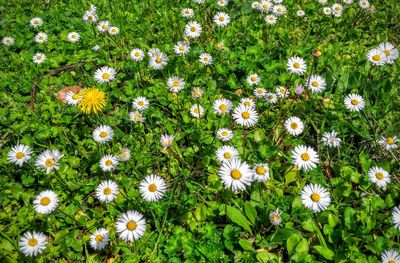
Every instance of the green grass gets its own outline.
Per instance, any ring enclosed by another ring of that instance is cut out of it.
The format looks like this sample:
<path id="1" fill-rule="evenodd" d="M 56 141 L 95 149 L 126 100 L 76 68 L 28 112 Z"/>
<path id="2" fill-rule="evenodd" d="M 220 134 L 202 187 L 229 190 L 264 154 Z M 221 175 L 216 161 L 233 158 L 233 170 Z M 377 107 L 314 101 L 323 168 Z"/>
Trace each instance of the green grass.
<path id="1" fill-rule="evenodd" d="M 112 37 L 98 32 L 82 21 L 82 14 L 91 6 L 89 1 L 33 1 L 22 0 L 4 2 L 1 8 L 1 37 L 11 36 L 16 39 L 12 47 L 1 46 L 0 85 L 0 209 L 0 258 L 2 262 L 52 261 L 67 262 L 182 262 L 378 262 L 383 251 L 400 248 L 399 230 L 394 227 L 391 215 L 393 208 L 400 204 L 399 165 L 400 151 L 384 152 L 377 142 L 383 136 L 399 135 L 400 120 L 399 77 L 399 59 L 393 65 L 373 66 L 366 60 L 366 53 L 386 40 L 398 47 L 400 31 L 399 21 L 400 7 L 395 0 L 370 2 L 378 9 L 373 13 L 361 10 L 356 3 L 345 5 L 343 15 L 339 18 L 324 15 L 317 1 L 283 1 L 289 12 L 278 20 L 277 25 L 267 25 L 261 12 L 251 9 L 251 1 L 230 0 L 228 7 L 220 8 L 211 0 L 200 6 L 190 1 L 165 1 L 161 0 L 124 2 L 112 0 L 95 3 L 99 20 L 108 20 L 120 29 L 120 34 Z M 224 187 L 218 175 L 220 164 L 215 157 L 215 150 L 225 144 L 214 136 L 219 127 L 227 127 L 234 131 L 234 137 L 229 144 L 237 148 L 241 159 L 251 165 L 266 162 L 271 168 L 271 178 L 266 184 L 254 183 L 244 191 L 234 193 Z M 259 98 L 256 103 L 260 117 L 256 126 L 246 129 L 236 124 L 230 115 L 218 116 L 213 112 L 212 104 L 219 97 L 230 99 L 236 107 L 242 97 L 253 96 L 253 89 L 245 82 L 249 73 L 258 73 L 263 79 L 258 86 L 270 91 L 281 85 L 290 89 L 291 97 L 272 105 Z M 107 93 L 107 107 L 98 115 L 83 115 L 78 108 L 64 105 L 58 101 L 55 95 L 61 88 L 78 84 L 84 87 L 97 87 Z M 115 231 L 115 220 L 127 210 L 137 210 L 145 216 L 147 223 L 146 234 L 132 244 L 121 241 Z M 314 214 L 301 203 L 300 194 L 304 184 L 318 183 L 325 187 L 331 195 L 332 202 L 326 211 Z M 140 195 L 138 185 L 145 176 L 155 172 L 167 181 L 168 189 L 163 200 L 155 203 L 146 203 Z M 31 260 L 20 252 L 18 242 L 23 233 L 32 230 L 43 232 L 48 238 L 48 244 L 43 254 Z M 291 154 L 296 145 L 309 145 L 318 151 L 321 160 L 318 167 L 309 172 L 293 170 Z M 139 64 L 130 60 L 129 53 L 133 48 L 141 48 L 146 52 L 155 46 L 168 55 L 168 65 L 161 71 L 149 69 L 147 58 Z M 190 41 L 190 53 L 182 57 L 175 54 L 173 48 L 177 41 L 182 41 L 185 23 L 194 20 L 204 26 L 200 38 Z M 40 215 L 33 209 L 33 201 L 37 194 L 46 188 L 58 193 L 60 205 L 51 215 Z M 47 149 L 57 149 L 63 153 L 59 169 L 48 174 L 34 167 L 36 156 Z M 106 154 L 118 154 L 122 146 L 130 149 L 132 157 L 111 173 L 103 173 L 99 166 L 99 159 Z M 296 95 L 293 90 L 311 74 L 319 74 L 327 80 L 327 87 L 324 93 Z M 95 196 L 96 186 L 107 178 L 118 182 L 120 191 L 115 201 L 108 204 L 99 202 Z M 11 147 L 20 143 L 28 145 L 34 150 L 34 157 L 22 167 L 9 163 L 6 156 Z M 373 166 L 382 166 L 392 175 L 392 181 L 384 191 L 368 181 L 367 172 Z M 143 124 L 130 122 L 128 114 L 132 109 L 132 100 L 138 96 L 144 96 L 150 100 L 150 107 L 143 113 L 146 120 Z M 90 248 L 89 237 L 96 229 L 102 227 L 110 231 L 111 241 L 105 250 L 97 252 Z M 92 139 L 93 129 L 103 123 L 112 126 L 115 133 L 113 141 L 101 145 Z M 37 89 L 34 112 L 29 109 L 32 84 L 41 77 L 61 67 L 81 62 L 85 64 L 39 81 Z M 306 60 L 309 69 L 304 76 L 291 75 L 285 66 L 290 56 L 300 56 Z M 344 106 L 344 97 L 351 93 L 359 93 L 366 101 L 366 107 L 361 113 L 351 113 Z M 111 66 L 118 71 L 116 79 L 108 84 L 96 84 L 93 73 L 102 66 Z M 305 131 L 297 137 L 287 134 L 283 126 L 284 120 L 297 115 L 305 124 Z M 327 148 L 321 142 L 322 133 L 336 130 L 343 142 L 340 149 Z M 165 83 L 173 74 L 183 78 L 187 85 L 175 98 Z M 217 11 L 227 12 L 232 22 L 225 28 L 217 28 L 212 19 Z M 159 141 L 163 133 L 176 135 L 171 150 L 163 150 Z M 275 227 L 269 221 L 269 213 L 279 207 L 283 213 L 281 226 Z M 197 121 L 188 111 L 194 102 L 204 106 L 205 115 Z M 213 65 L 205 67 L 197 59 L 202 52 L 213 55 Z M 49 40 L 41 45 L 34 42 L 34 35 L 41 30 L 49 35 Z M 194 8 L 195 18 L 187 20 L 179 14 L 183 7 Z M 45 21 L 42 27 L 35 29 L 29 26 L 29 21 L 37 15 Z M 37 52 L 44 52 L 47 58 L 43 64 L 32 63 L 32 56 Z M 197 101 L 190 96 L 193 86 L 203 89 L 203 97 Z M 77 31 L 82 38 L 76 43 L 67 42 L 67 33 Z M 297 17 L 296 12 L 302 6 L 308 20 Z M 219 52 L 214 46 L 224 40 L 225 48 Z M 323 52 L 320 58 L 314 58 L 311 53 L 316 50 Z M 96 44 L 102 48 L 96 53 L 91 49 Z M 242 95 L 235 94 L 238 89 L 243 91 Z"/>

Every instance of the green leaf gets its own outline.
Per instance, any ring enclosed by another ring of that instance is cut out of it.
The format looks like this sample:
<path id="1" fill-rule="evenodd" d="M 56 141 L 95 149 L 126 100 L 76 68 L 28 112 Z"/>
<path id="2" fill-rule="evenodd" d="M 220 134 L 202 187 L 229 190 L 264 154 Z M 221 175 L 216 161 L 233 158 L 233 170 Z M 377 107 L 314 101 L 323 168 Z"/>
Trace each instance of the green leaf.
<path id="1" fill-rule="evenodd" d="M 200 221 L 204 221 L 206 219 L 207 215 L 207 208 L 205 204 L 201 204 L 196 208 L 195 212 L 195 216 L 196 220 Z"/>
<path id="2" fill-rule="evenodd" d="M 298 243 L 300 242 L 301 238 L 302 237 L 297 234 L 293 234 L 287 239 L 286 244 L 286 245 L 288 252 L 290 255 L 294 253 L 295 251 L 295 249 Z"/>
<path id="3" fill-rule="evenodd" d="M 253 251 L 253 249 L 252 245 L 249 241 L 244 239 L 240 239 L 239 242 L 240 246 L 245 250 L 249 251 Z"/>
<path id="4" fill-rule="evenodd" d="M 257 216 L 257 212 L 254 206 L 249 202 L 245 202 L 244 206 L 245 210 L 245 214 L 252 224 L 255 224 Z"/>
<path id="5" fill-rule="evenodd" d="M 259 263 L 260 262 L 265 263 L 278 262 L 278 257 L 274 254 L 267 251 L 262 251 L 258 252 L 256 257 Z"/>
<path id="6" fill-rule="evenodd" d="M 245 216 L 241 213 L 241 211 L 231 206 L 226 206 L 226 214 L 229 219 L 240 226 L 245 230 L 252 234 L 252 232 L 248 221 Z"/>
<path id="7" fill-rule="evenodd" d="M 328 248 L 321 246 L 314 246 L 313 248 L 317 250 L 319 254 L 323 256 L 324 258 L 329 260 L 333 259 L 334 255 L 334 252 Z"/>

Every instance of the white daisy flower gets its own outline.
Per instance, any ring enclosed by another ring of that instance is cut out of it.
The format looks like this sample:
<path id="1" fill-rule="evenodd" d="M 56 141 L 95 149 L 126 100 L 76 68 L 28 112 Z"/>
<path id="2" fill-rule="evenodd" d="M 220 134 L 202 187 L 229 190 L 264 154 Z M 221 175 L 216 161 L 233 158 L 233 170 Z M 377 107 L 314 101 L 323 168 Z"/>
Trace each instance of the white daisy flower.
<path id="1" fill-rule="evenodd" d="M 359 2 L 359 6 L 364 9 L 366 9 L 370 7 L 370 4 L 368 0 L 360 0 Z"/>
<path id="2" fill-rule="evenodd" d="M 208 65 L 212 64 L 213 59 L 211 55 L 207 53 L 202 53 L 199 57 L 199 61 L 204 65 Z"/>
<path id="3" fill-rule="evenodd" d="M 276 16 L 280 16 L 286 13 L 287 11 L 286 7 L 284 5 L 278 4 L 279 5 L 275 5 L 273 8 L 273 12 Z"/>
<path id="4" fill-rule="evenodd" d="M 400 206 L 396 207 L 395 206 L 392 212 L 392 219 L 395 226 L 399 231 L 400 229 Z"/>
<path id="5" fill-rule="evenodd" d="M 273 7 L 273 6 L 272 2 L 264 0 L 260 2 L 258 6 L 258 9 L 262 12 L 266 13 L 270 11 Z"/>
<path id="6" fill-rule="evenodd" d="M 273 3 L 278 4 L 282 3 L 283 0 L 273 0 Z"/>
<path id="7" fill-rule="evenodd" d="M 287 67 L 290 72 L 294 74 L 303 75 L 305 71 L 306 73 L 307 67 L 307 66 L 304 59 L 300 57 L 294 56 L 290 58 L 289 59 L 287 63 Z"/>
<path id="8" fill-rule="evenodd" d="M 231 159 L 223 163 L 219 170 L 219 175 L 226 189 L 231 189 L 232 191 L 245 190 L 246 187 L 251 185 L 253 176 L 253 173 L 249 166 L 246 162 L 243 162 L 239 159 Z"/>
<path id="9" fill-rule="evenodd" d="M 192 93 L 191 93 L 193 98 L 201 98 L 203 93 L 203 91 L 198 87 L 194 87 L 192 91 Z"/>
<path id="10" fill-rule="evenodd" d="M 279 209 L 278 207 L 275 211 L 271 211 L 269 215 L 269 218 L 272 225 L 277 226 L 282 222 L 281 213 L 279 210 Z"/>
<path id="11" fill-rule="evenodd" d="M 161 54 L 163 53 L 159 50 L 161 49 L 156 48 L 152 48 L 147 52 L 149 53 L 147 53 L 149 57 L 157 57 Z"/>
<path id="12" fill-rule="evenodd" d="M 331 202 L 330 195 L 328 191 L 320 185 L 318 184 L 309 184 L 304 187 L 304 188 L 301 193 L 301 196 L 302 202 L 307 208 L 311 209 L 314 213 L 323 211 L 327 209 Z"/>
<path id="13" fill-rule="evenodd" d="M 313 75 L 308 78 L 307 79 L 308 87 L 311 91 L 313 93 L 318 93 L 323 91 L 326 87 L 326 82 L 324 78 L 318 75 Z"/>
<path id="14" fill-rule="evenodd" d="M 6 46 L 11 46 L 13 45 L 15 41 L 14 38 L 10 37 L 4 37 L 2 40 L 2 44 Z"/>
<path id="15" fill-rule="evenodd" d="M 266 93 L 266 90 L 263 88 L 255 88 L 253 92 L 254 96 L 257 98 L 261 98 L 265 97 Z"/>
<path id="16" fill-rule="evenodd" d="M 216 25 L 222 27 L 224 27 L 228 25 L 230 21 L 230 19 L 229 15 L 223 12 L 219 12 L 214 16 L 213 20 Z"/>
<path id="17" fill-rule="evenodd" d="M 224 7 L 228 5 L 228 0 L 217 0 L 217 5 L 221 7 Z"/>
<path id="18" fill-rule="evenodd" d="M 193 2 L 195 2 L 197 4 L 202 4 L 206 1 L 204 0 L 193 0 Z"/>
<path id="19" fill-rule="evenodd" d="M 97 22 L 98 18 L 96 14 L 97 13 L 94 13 L 90 11 L 85 11 L 85 14 L 84 12 L 83 18 L 84 22 L 90 23 L 94 23 Z"/>
<path id="20" fill-rule="evenodd" d="M 182 79 L 177 76 L 171 76 L 167 81 L 167 85 L 170 89 L 171 92 L 178 92 L 184 88 L 185 87 L 185 83 L 183 79 Z"/>
<path id="21" fill-rule="evenodd" d="M 322 140 L 323 144 L 329 147 L 333 147 L 335 148 L 340 146 L 342 142 L 340 138 L 337 137 L 337 133 L 334 131 L 330 132 L 325 132 L 322 137 Z"/>
<path id="22" fill-rule="evenodd" d="M 58 197 L 56 193 L 50 190 L 46 190 L 39 193 L 39 194 L 35 199 L 33 202 L 35 211 L 40 214 L 49 214 L 51 213 L 57 208 L 58 204 Z"/>
<path id="23" fill-rule="evenodd" d="M 109 21 L 100 21 L 97 26 L 97 29 L 98 31 L 103 33 L 108 31 L 108 30 L 110 26 L 110 25 Z"/>
<path id="24" fill-rule="evenodd" d="M 93 46 L 92 50 L 96 51 L 100 50 L 100 46 L 98 45 L 94 45 L 96 46 Z"/>
<path id="25" fill-rule="evenodd" d="M 114 170 L 117 166 L 119 161 L 117 156 L 113 155 L 106 155 L 102 157 L 99 162 L 100 167 L 104 172 L 108 172 Z"/>
<path id="26" fill-rule="evenodd" d="M 268 103 L 275 104 L 278 100 L 278 98 L 276 94 L 271 92 L 269 92 L 265 94 L 265 98 Z"/>
<path id="27" fill-rule="evenodd" d="M 90 246 L 95 250 L 101 250 L 105 248 L 110 240 L 110 238 L 109 231 L 103 228 L 99 228 L 101 229 L 97 229 L 90 237 Z"/>
<path id="28" fill-rule="evenodd" d="M 260 7 L 260 3 L 257 1 L 254 2 L 253 1 L 251 5 L 252 9 L 259 9 Z"/>
<path id="29" fill-rule="evenodd" d="M 43 22 L 43 21 L 40 17 L 36 17 L 30 20 L 30 25 L 34 28 L 42 26 Z"/>
<path id="30" fill-rule="evenodd" d="M 140 96 L 136 98 L 135 98 L 132 104 L 135 109 L 139 111 L 143 111 L 147 109 L 149 106 L 149 102 L 146 97 Z"/>
<path id="31" fill-rule="evenodd" d="M 167 189 L 165 180 L 161 177 L 157 175 L 153 174 L 150 175 L 145 177 L 140 183 L 139 190 L 141 194 L 143 199 L 148 202 L 158 201 L 162 199 Z"/>
<path id="32" fill-rule="evenodd" d="M 195 21 L 193 21 L 186 24 L 184 32 L 185 36 L 189 37 L 190 38 L 198 38 L 200 35 L 202 31 L 202 28 L 200 24 Z"/>
<path id="33" fill-rule="evenodd" d="M 144 57 L 144 51 L 140 49 L 136 48 L 134 49 L 130 52 L 130 56 L 132 60 L 137 61 L 142 61 Z"/>
<path id="34" fill-rule="evenodd" d="M 185 18 L 190 18 L 194 16 L 194 12 L 193 9 L 189 8 L 184 8 L 183 10 L 182 8 L 181 15 Z"/>
<path id="35" fill-rule="evenodd" d="M 296 136 L 301 134 L 302 133 L 304 129 L 304 125 L 300 118 L 296 117 L 290 117 L 285 121 L 284 126 L 287 132 L 292 135 Z"/>
<path id="36" fill-rule="evenodd" d="M 274 25 L 272 24 L 276 24 L 277 20 L 277 17 L 274 15 L 266 15 L 265 20 L 264 18 L 265 22 L 267 22 L 269 24 Z"/>
<path id="37" fill-rule="evenodd" d="M 353 2 L 353 0 L 344 0 L 342 1 L 346 4 L 352 4 Z"/>
<path id="38" fill-rule="evenodd" d="M 115 26 L 111 26 L 110 28 L 109 26 L 108 33 L 111 35 L 116 35 L 120 32 L 119 28 Z"/>
<path id="39" fill-rule="evenodd" d="M 233 118 L 237 124 L 247 127 L 251 127 L 257 124 L 258 118 L 258 114 L 255 108 L 246 106 L 240 104 L 240 105 L 235 108 L 233 114 Z"/>
<path id="40" fill-rule="evenodd" d="M 100 183 L 96 189 L 96 197 L 102 202 L 109 203 L 113 201 L 116 197 L 116 196 L 119 192 L 119 189 L 117 183 L 113 181 L 109 180 L 108 180 Z"/>
<path id="41" fill-rule="evenodd" d="M 216 156 L 219 162 L 220 161 L 222 163 L 226 161 L 239 158 L 239 154 L 238 150 L 234 147 L 227 145 L 226 145 L 219 147 L 216 151 Z"/>
<path id="42" fill-rule="evenodd" d="M 318 2 L 322 5 L 326 4 L 328 0 L 318 0 Z"/>
<path id="43" fill-rule="evenodd" d="M 114 133 L 111 127 L 107 125 L 99 125 L 93 132 L 93 139 L 97 142 L 104 143 L 112 140 Z"/>
<path id="44" fill-rule="evenodd" d="M 71 43 L 75 43 L 79 41 L 80 37 L 80 35 L 76 32 L 70 32 L 67 37 L 68 41 L 73 42 Z"/>
<path id="45" fill-rule="evenodd" d="M 347 95 L 344 101 L 344 103 L 347 109 L 351 111 L 358 111 L 362 110 L 365 106 L 365 102 L 363 98 L 360 95 L 356 94 L 350 94 L 348 95 Z"/>
<path id="46" fill-rule="evenodd" d="M 38 52 L 33 56 L 33 61 L 34 63 L 39 64 L 43 63 L 46 59 L 46 55 L 44 53 Z"/>
<path id="47" fill-rule="evenodd" d="M 142 112 L 138 111 L 133 111 L 135 112 L 130 112 L 129 115 L 130 120 L 134 122 L 144 122 L 145 120 L 146 119 L 142 116 Z"/>
<path id="48" fill-rule="evenodd" d="M 10 163 L 13 163 L 19 166 L 21 166 L 31 158 L 32 151 L 29 146 L 27 146 L 23 144 L 18 144 L 20 145 L 13 146 L 9 152 L 8 153 L 8 158 L 7 158 Z"/>
<path id="49" fill-rule="evenodd" d="M 250 85 L 253 86 L 251 85 L 256 85 L 260 82 L 261 78 L 260 79 L 259 75 L 254 73 L 255 74 L 251 74 L 246 78 L 246 82 Z"/>
<path id="50" fill-rule="evenodd" d="M 65 97 L 65 100 L 68 105 L 74 105 L 74 106 L 78 104 L 82 97 L 78 94 L 80 93 L 75 93 L 72 91 L 68 91 Z"/>
<path id="51" fill-rule="evenodd" d="M 204 108 L 200 105 L 199 104 L 195 104 L 191 106 L 190 110 L 190 114 L 195 118 L 201 118 L 199 117 L 203 116 L 204 112 Z"/>
<path id="52" fill-rule="evenodd" d="M 160 142 L 164 149 L 165 149 L 171 146 L 173 142 L 174 138 L 174 136 L 173 135 L 163 134 L 165 135 L 161 135 Z"/>
<path id="53" fill-rule="evenodd" d="M 341 4 L 337 3 L 336 3 L 331 6 L 332 14 L 336 17 L 340 17 L 342 14 L 343 10 L 343 6 Z"/>
<path id="54" fill-rule="evenodd" d="M 233 132 L 231 130 L 224 128 L 220 128 L 217 132 L 217 136 L 221 141 L 225 142 L 230 141 L 233 137 Z"/>
<path id="55" fill-rule="evenodd" d="M 268 164 L 264 163 L 262 163 L 254 165 L 253 170 L 253 181 L 264 182 L 268 181 L 270 178 L 270 170 Z"/>
<path id="56" fill-rule="evenodd" d="M 188 42 L 185 42 L 181 41 L 179 42 L 174 46 L 174 50 L 176 54 L 180 55 L 184 55 L 188 53 L 190 49 L 190 46 Z"/>
<path id="57" fill-rule="evenodd" d="M 164 53 L 160 52 L 158 55 L 150 57 L 149 63 L 151 68 L 156 69 L 158 70 L 163 68 L 163 67 L 167 65 L 168 58 Z"/>
<path id="58" fill-rule="evenodd" d="M 94 76 L 95 80 L 100 83 L 107 83 L 111 81 L 116 78 L 115 77 L 117 72 L 113 68 L 106 66 L 96 70 Z"/>
<path id="59" fill-rule="evenodd" d="M 302 10 L 298 10 L 296 13 L 297 16 L 300 17 L 304 17 L 305 16 L 305 12 Z"/>
<path id="60" fill-rule="evenodd" d="M 399 55 L 399 50 L 389 42 L 383 42 L 385 43 L 381 43 L 378 47 L 379 50 L 385 55 L 386 63 L 391 64 L 395 63 L 394 62 L 394 60 L 398 59 Z"/>
<path id="61" fill-rule="evenodd" d="M 40 169 L 42 168 L 45 169 L 47 174 L 54 169 L 58 169 L 58 161 L 64 156 L 57 150 L 46 150 L 40 154 L 37 159 L 35 163 L 36 167 Z"/>
<path id="62" fill-rule="evenodd" d="M 131 210 L 123 214 L 118 219 L 116 223 L 116 231 L 121 239 L 127 242 L 132 242 L 141 238 L 144 234 L 146 230 L 146 221 L 143 215 L 137 211 Z"/>
<path id="63" fill-rule="evenodd" d="M 332 13 L 332 12 L 331 8 L 327 7 L 324 7 L 323 9 L 323 13 L 326 15 L 331 15 Z"/>
<path id="64" fill-rule="evenodd" d="M 387 60 L 386 61 L 386 56 L 384 52 L 380 49 L 379 48 L 375 48 L 371 50 L 366 55 L 368 60 L 374 65 L 383 65 L 385 64 Z"/>
<path id="65" fill-rule="evenodd" d="M 48 40 L 48 36 L 47 34 L 43 32 L 40 32 L 36 34 L 34 39 L 36 43 L 40 43 L 38 44 L 44 43 Z"/>
<path id="66" fill-rule="evenodd" d="M 386 185 L 391 182 L 390 175 L 389 173 L 382 168 L 377 166 L 373 166 L 375 167 L 370 168 L 368 172 L 368 174 L 370 182 L 374 183 L 380 188 L 386 188 Z"/>
<path id="67" fill-rule="evenodd" d="M 249 98 L 243 98 L 241 99 L 239 104 L 249 107 L 255 107 L 255 103 L 253 99 Z"/>
<path id="68" fill-rule="evenodd" d="M 217 114 L 225 114 L 229 113 L 232 108 L 232 104 L 231 101 L 223 98 L 224 99 L 219 99 L 215 101 L 213 105 L 214 111 Z"/>
<path id="69" fill-rule="evenodd" d="M 281 98 L 285 98 L 289 96 L 290 94 L 289 90 L 286 88 L 282 86 L 280 86 L 276 88 L 276 92 L 277 96 L 279 96 Z"/>
<path id="70" fill-rule="evenodd" d="M 398 147 L 397 143 L 400 141 L 397 137 L 398 136 L 394 136 L 392 137 L 381 137 L 380 141 L 379 139 L 379 144 L 380 144 L 382 148 L 388 151 L 392 150 L 396 150 Z"/>
<path id="71" fill-rule="evenodd" d="M 300 169 L 305 169 L 303 170 L 307 171 L 311 170 L 316 167 L 319 162 L 319 157 L 317 152 L 313 149 L 310 147 L 301 145 L 295 147 L 292 154 L 293 163 Z"/>
<path id="72" fill-rule="evenodd" d="M 128 161 L 131 157 L 131 153 L 129 149 L 125 148 L 121 148 L 120 153 L 118 157 L 118 160 L 121 161 Z"/>
<path id="73" fill-rule="evenodd" d="M 34 231 L 33 232 L 27 231 L 29 232 L 25 232 L 18 243 L 21 251 L 25 256 L 35 256 L 41 254 L 42 254 L 43 250 L 45 250 L 47 243 L 47 238 L 43 233 Z"/>
<path id="74" fill-rule="evenodd" d="M 390 249 L 392 250 L 386 250 L 382 253 L 381 258 L 381 263 L 400 263 L 400 255 L 396 250 Z"/>

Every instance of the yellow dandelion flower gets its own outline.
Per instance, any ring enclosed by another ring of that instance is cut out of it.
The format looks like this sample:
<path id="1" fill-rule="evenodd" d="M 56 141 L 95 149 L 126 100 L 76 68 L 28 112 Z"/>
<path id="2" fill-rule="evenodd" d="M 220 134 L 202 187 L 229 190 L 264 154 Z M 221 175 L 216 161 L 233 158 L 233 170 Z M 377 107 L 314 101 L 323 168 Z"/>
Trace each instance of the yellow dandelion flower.
<path id="1" fill-rule="evenodd" d="M 81 90 L 80 94 L 81 98 L 81 99 L 78 105 L 82 112 L 86 114 L 95 113 L 95 114 L 100 111 L 105 107 L 107 99 L 106 100 L 105 94 L 104 92 L 96 88 L 88 88 Z"/>

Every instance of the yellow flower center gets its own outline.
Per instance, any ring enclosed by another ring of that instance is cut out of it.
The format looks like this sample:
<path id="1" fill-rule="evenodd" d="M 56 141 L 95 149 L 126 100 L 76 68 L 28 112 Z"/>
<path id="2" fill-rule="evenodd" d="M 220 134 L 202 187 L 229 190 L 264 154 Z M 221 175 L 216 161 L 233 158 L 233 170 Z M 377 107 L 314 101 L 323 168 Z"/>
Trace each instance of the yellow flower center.
<path id="1" fill-rule="evenodd" d="M 394 144 L 394 139 L 395 138 L 389 137 L 386 139 L 386 143 L 390 145 Z M 17 157 L 18 159 L 18 156 Z"/>
<path id="2" fill-rule="evenodd" d="M 223 154 L 223 155 L 225 159 L 229 159 L 231 157 L 231 153 L 227 152 Z"/>
<path id="3" fill-rule="evenodd" d="M 198 107 L 195 107 L 193 111 L 195 112 L 193 113 L 199 114 L 200 111 Z"/>
<path id="4" fill-rule="evenodd" d="M 252 78 L 251 76 L 251 81 L 255 82 L 257 79 L 257 77 L 253 76 Z"/>
<path id="5" fill-rule="evenodd" d="M 292 122 L 290 125 L 291 128 L 293 129 L 297 129 L 298 125 L 296 122 Z"/>
<path id="6" fill-rule="evenodd" d="M 220 18 L 219 16 L 219 21 L 222 22 L 226 19 L 222 16 Z"/>
<path id="7" fill-rule="evenodd" d="M 335 7 L 335 9 L 337 12 L 341 10 L 340 9 L 339 7 Z"/>
<path id="8" fill-rule="evenodd" d="M 295 63 L 294 62 L 293 67 L 297 69 L 300 68 L 300 64 L 299 63 Z"/>
<path id="9" fill-rule="evenodd" d="M 36 20 L 34 22 L 35 25 L 39 24 L 39 22 L 40 21 Z"/>
<path id="10" fill-rule="evenodd" d="M 141 115 L 138 113 L 136 113 L 133 118 L 134 118 L 135 121 L 139 121 L 141 119 Z"/>
<path id="11" fill-rule="evenodd" d="M 228 107 L 226 106 L 228 105 L 222 104 L 219 106 L 219 109 L 222 111 L 226 111 Z"/>
<path id="12" fill-rule="evenodd" d="M 190 14 L 190 11 L 189 10 L 185 10 L 185 14 L 188 14 L 186 15 Z"/>
<path id="13" fill-rule="evenodd" d="M 126 226 L 128 230 L 132 231 L 136 229 L 137 225 L 135 221 L 129 221 Z"/>
<path id="14" fill-rule="evenodd" d="M 310 160 L 310 157 L 308 153 L 303 153 L 302 155 L 301 153 L 301 158 L 303 161 L 307 161 Z"/>
<path id="15" fill-rule="evenodd" d="M 144 101 L 139 101 L 138 104 L 140 106 L 144 106 Z"/>
<path id="16" fill-rule="evenodd" d="M 41 54 L 40 56 L 39 54 L 36 58 L 38 59 L 36 60 L 41 60 L 42 58 Z"/>
<path id="17" fill-rule="evenodd" d="M 105 165 L 107 166 L 111 166 L 113 162 L 111 161 L 113 160 L 106 160 Z"/>
<path id="18" fill-rule="evenodd" d="M 38 240 L 34 238 L 32 238 L 28 240 L 28 245 L 32 247 L 33 247 L 37 246 L 38 242 Z"/>
<path id="19" fill-rule="evenodd" d="M 372 60 L 377 61 L 379 61 L 381 57 L 379 56 L 381 55 L 374 55 L 373 57 L 372 55 Z"/>
<path id="20" fill-rule="evenodd" d="M 268 97 L 270 100 L 274 99 L 275 96 L 272 94 L 271 93 Z"/>
<path id="21" fill-rule="evenodd" d="M 55 160 L 52 158 L 50 158 L 45 161 L 45 166 L 50 168 L 51 167 L 55 164 Z"/>
<path id="22" fill-rule="evenodd" d="M 274 222 L 279 220 L 281 218 L 277 215 L 275 214 L 271 216 L 271 221 L 273 221 Z"/>
<path id="23" fill-rule="evenodd" d="M 391 54 L 390 50 L 385 50 L 383 51 L 386 56 L 389 56 Z"/>
<path id="24" fill-rule="evenodd" d="M 380 172 L 377 172 L 375 175 L 375 176 L 378 180 L 382 180 L 384 178 L 384 174 Z"/>
<path id="25" fill-rule="evenodd" d="M 99 135 L 101 138 L 105 138 L 107 136 L 107 132 L 103 131 L 102 132 L 101 131 Z"/>
<path id="26" fill-rule="evenodd" d="M 39 40 L 43 40 L 45 38 L 43 36 L 39 36 Z"/>
<path id="27" fill-rule="evenodd" d="M 319 85 L 318 82 L 314 81 L 313 83 L 312 81 L 312 86 L 315 87 L 317 87 Z"/>
<path id="28" fill-rule="evenodd" d="M 270 6 L 267 4 L 263 4 L 262 7 L 264 9 L 266 9 Z"/>
<path id="29" fill-rule="evenodd" d="M 162 61 L 163 60 L 159 57 L 158 56 L 155 60 L 156 63 L 161 63 Z"/>
<path id="30" fill-rule="evenodd" d="M 157 191 L 157 187 L 156 184 L 152 183 L 154 184 L 150 184 L 148 187 L 148 189 L 150 192 L 154 192 Z"/>
<path id="31" fill-rule="evenodd" d="M 196 27 L 194 26 L 193 25 L 190 29 L 191 32 L 196 32 Z"/>
<path id="32" fill-rule="evenodd" d="M 18 159 L 20 159 L 26 156 L 25 155 L 23 152 L 18 152 L 17 154 L 16 152 L 16 158 Z"/>
<path id="33" fill-rule="evenodd" d="M 246 111 L 241 114 L 241 115 L 243 118 L 244 119 L 249 119 L 250 117 L 250 113 Z"/>
<path id="34" fill-rule="evenodd" d="M 172 84 L 173 87 L 179 87 L 180 83 L 178 80 L 174 80 Z"/>
<path id="35" fill-rule="evenodd" d="M 93 20 L 93 16 L 89 15 L 88 18 L 88 20 Z"/>
<path id="36" fill-rule="evenodd" d="M 96 235 L 95 240 L 97 242 L 101 242 L 103 240 L 103 236 L 101 234 L 97 234 L 99 235 Z"/>
<path id="37" fill-rule="evenodd" d="M 256 173 L 259 175 L 264 175 L 266 173 L 266 169 L 262 166 L 260 166 L 256 168 Z"/>
<path id="38" fill-rule="evenodd" d="M 277 8 L 278 13 L 279 12 L 282 12 L 282 8 Z"/>
<path id="39" fill-rule="evenodd" d="M 195 90 L 193 95 L 195 96 L 193 97 L 200 97 L 201 96 L 200 91 L 196 90 Z"/>
<path id="40" fill-rule="evenodd" d="M 257 91 L 258 94 L 262 94 L 263 92 L 263 90 L 259 89 Z"/>
<path id="41" fill-rule="evenodd" d="M 207 61 L 206 62 L 209 60 L 208 57 L 203 57 L 203 61 Z"/>
<path id="42" fill-rule="evenodd" d="M 71 35 L 71 38 L 74 39 L 76 38 L 76 35 Z"/>
<path id="43" fill-rule="evenodd" d="M 135 57 L 139 57 L 140 56 L 140 52 L 136 51 L 134 54 Z"/>
<path id="44" fill-rule="evenodd" d="M 112 191 L 111 188 L 107 187 L 103 190 L 103 194 L 105 195 L 109 195 Z"/>
<path id="45" fill-rule="evenodd" d="M 235 169 L 234 168 L 231 172 L 231 177 L 236 180 L 240 179 L 241 177 L 241 172 L 239 170 Z"/>
<path id="46" fill-rule="evenodd" d="M 111 32 L 115 33 L 116 31 L 116 29 L 114 28 L 110 30 L 112 31 Z"/>
<path id="47" fill-rule="evenodd" d="M 358 105 L 359 103 L 359 101 L 355 99 L 352 99 L 351 102 L 352 105 Z"/>
<path id="48" fill-rule="evenodd" d="M 221 43 L 217 43 L 216 46 L 217 49 L 221 49 L 223 46 L 223 44 Z"/>
<path id="49" fill-rule="evenodd" d="M 311 196 L 312 201 L 317 202 L 319 202 L 320 198 L 320 195 L 317 193 L 313 193 Z"/>
<path id="50" fill-rule="evenodd" d="M 228 132 L 226 131 L 224 131 L 220 134 L 225 137 L 228 136 Z"/>
<path id="51" fill-rule="evenodd" d="M 102 29 L 107 29 L 107 27 L 104 23 L 102 26 Z"/>
<path id="52" fill-rule="evenodd" d="M 105 73 L 102 74 L 102 78 L 107 80 L 108 79 L 110 78 L 110 74 L 105 72 Z"/>
<path id="53" fill-rule="evenodd" d="M 390 263 L 395 263 L 397 262 L 393 259 L 391 259 L 387 262 Z"/>
<path id="54" fill-rule="evenodd" d="M 185 47 L 184 49 L 184 46 L 180 45 L 182 46 L 179 46 L 179 50 L 182 51 L 184 51 Z"/>
<path id="55" fill-rule="evenodd" d="M 46 197 L 42 197 L 44 198 L 41 198 L 40 203 L 42 206 L 46 206 L 50 204 L 51 201 L 50 198 Z"/>
<path id="56" fill-rule="evenodd" d="M 281 87 L 280 92 L 281 94 L 285 94 L 286 93 L 286 89 L 282 88 Z"/>

